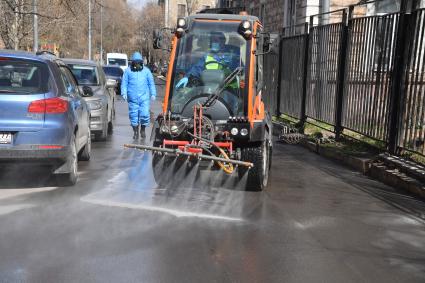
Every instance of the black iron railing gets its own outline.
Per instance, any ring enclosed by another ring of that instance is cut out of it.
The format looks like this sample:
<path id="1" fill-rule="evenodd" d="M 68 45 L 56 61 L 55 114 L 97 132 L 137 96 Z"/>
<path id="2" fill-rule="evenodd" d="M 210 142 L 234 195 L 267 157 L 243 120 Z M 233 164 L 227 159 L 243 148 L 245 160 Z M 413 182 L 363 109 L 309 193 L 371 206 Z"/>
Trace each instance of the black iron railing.
<path id="1" fill-rule="evenodd" d="M 425 8 L 408 13 L 403 10 L 397 13 L 369 16 L 353 13 L 355 6 L 325 14 L 312 16 L 308 24 L 283 28 L 276 51 L 265 59 L 266 73 L 274 78 L 267 77 L 266 86 L 270 94 L 269 100 L 273 106 L 270 110 L 275 115 L 285 114 L 298 119 L 304 124 L 306 117 L 332 125 L 337 138 L 346 129 L 385 143 L 391 153 L 399 153 L 404 150 L 425 154 Z M 277 59 L 280 63 L 277 67 L 275 63 Z"/>

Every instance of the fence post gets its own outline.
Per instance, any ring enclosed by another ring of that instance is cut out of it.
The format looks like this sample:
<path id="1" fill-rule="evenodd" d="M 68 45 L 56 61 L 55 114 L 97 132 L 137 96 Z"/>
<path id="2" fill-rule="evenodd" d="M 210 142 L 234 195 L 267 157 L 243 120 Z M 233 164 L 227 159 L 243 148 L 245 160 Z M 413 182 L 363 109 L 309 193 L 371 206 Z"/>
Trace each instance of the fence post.
<path id="1" fill-rule="evenodd" d="M 282 62 L 282 39 L 284 31 L 284 29 L 283 27 L 281 34 L 280 33 L 278 38 L 279 42 L 279 48 L 278 53 L 279 51 L 278 58 L 279 62 L 278 65 L 278 69 L 277 88 L 276 92 L 277 90 L 276 96 L 277 94 L 276 103 L 276 108 L 275 110 L 276 116 L 280 117 L 281 115 L 280 109 L 281 97 L 281 81 L 282 67 L 283 69 Z"/>
<path id="2" fill-rule="evenodd" d="M 393 72 L 391 77 L 390 96 L 390 106 L 389 104 L 390 114 L 388 128 L 388 150 L 390 154 L 396 154 L 398 148 L 399 128 L 400 115 L 402 115 L 401 106 L 401 101 L 403 86 L 403 74 L 406 66 L 406 54 L 408 49 L 406 45 L 408 45 L 407 38 L 408 30 L 407 13 L 406 15 L 407 1 L 405 0 L 401 0 L 400 14 L 396 37 L 396 43 L 394 57 Z"/>
<path id="3" fill-rule="evenodd" d="M 301 105 L 300 120 L 300 129 L 303 134 L 304 132 L 305 124 L 307 116 L 306 115 L 306 105 L 307 87 L 308 65 L 309 60 L 308 56 L 309 52 L 310 37 L 309 30 L 309 23 L 307 22 L 306 22 L 304 27 L 305 29 L 304 34 L 305 32 L 304 39 L 305 44 L 304 49 L 304 60 L 303 64 L 302 93 Z M 312 18 L 310 18 L 310 24 L 312 25 Z"/>
<path id="4" fill-rule="evenodd" d="M 343 99 L 344 93 L 345 73 L 347 57 L 348 41 L 348 20 L 351 19 L 354 7 L 353 5 L 349 7 L 348 19 L 347 18 L 347 12 L 345 9 L 343 12 L 342 24 L 340 48 L 339 51 L 337 82 L 337 90 L 335 102 L 335 139 L 339 140 L 341 136 L 343 130 L 342 123 Z"/>

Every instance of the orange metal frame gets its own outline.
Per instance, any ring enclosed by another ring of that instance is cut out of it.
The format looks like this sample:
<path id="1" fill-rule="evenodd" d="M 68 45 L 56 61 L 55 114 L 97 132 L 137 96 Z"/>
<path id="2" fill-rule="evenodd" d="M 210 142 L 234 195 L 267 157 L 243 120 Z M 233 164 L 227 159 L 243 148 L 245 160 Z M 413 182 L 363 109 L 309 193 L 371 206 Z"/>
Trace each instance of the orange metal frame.
<path id="1" fill-rule="evenodd" d="M 248 101 L 248 120 L 252 128 L 255 120 L 259 120 L 264 119 L 264 104 L 261 97 L 261 93 L 257 95 L 255 87 L 255 73 L 256 59 L 255 53 L 257 42 L 256 36 L 258 29 L 262 25 L 258 22 L 255 22 L 253 29 L 253 36 L 251 42 L 250 64 L 249 69 Z M 172 40 L 172 48 L 170 56 L 169 67 L 166 80 L 166 91 L 163 103 L 163 114 L 165 115 L 167 111 L 169 100 L 170 91 L 172 87 L 171 82 L 175 61 L 177 49 L 178 38 L 175 35 Z M 218 21 L 213 19 L 196 19 L 195 21 L 211 22 Z M 235 20 L 223 20 L 223 22 L 235 22 Z M 255 101 L 252 100 L 255 96 Z"/>

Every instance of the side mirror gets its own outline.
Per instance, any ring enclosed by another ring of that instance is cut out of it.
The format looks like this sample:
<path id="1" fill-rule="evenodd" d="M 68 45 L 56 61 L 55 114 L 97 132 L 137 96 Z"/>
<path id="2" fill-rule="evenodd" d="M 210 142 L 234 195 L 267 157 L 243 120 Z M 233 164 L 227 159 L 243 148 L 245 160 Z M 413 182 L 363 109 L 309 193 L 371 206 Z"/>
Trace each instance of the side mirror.
<path id="1" fill-rule="evenodd" d="M 162 49 L 162 35 L 160 31 L 161 30 L 155 29 L 153 32 L 153 48 L 156 49 Z"/>
<path id="2" fill-rule="evenodd" d="M 270 52 L 271 46 L 270 33 L 264 33 L 263 36 L 263 52 L 266 53 Z"/>
<path id="3" fill-rule="evenodd" d="M 107 79 L 106 82 L 106 88 L 113 88 L 117 87 L 117 81 L 113 79 Z"/>
<path id="4" fill-rule="evenodd" d="M 82 96 L 85 97 L 91 97 L 95 94 L 94 93 L 91 87 L 89 86 L 83 86 L 82 89 Z"/>

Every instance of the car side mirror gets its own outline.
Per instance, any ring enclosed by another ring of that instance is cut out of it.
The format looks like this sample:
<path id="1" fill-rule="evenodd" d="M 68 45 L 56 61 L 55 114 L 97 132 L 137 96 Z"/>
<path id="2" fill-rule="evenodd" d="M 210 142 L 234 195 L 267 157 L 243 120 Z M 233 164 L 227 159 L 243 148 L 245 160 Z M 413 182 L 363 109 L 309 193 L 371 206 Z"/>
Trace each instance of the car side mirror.
<path id="1" fill-rule="evenodd" d="M 117 81 L 113 79 L 107 79 L 106 82 L 106 87 L 109 88 L 113 88 L 117 87 Z"/>
<path id="2" fill-rule="evenodd" d="M 94 93 L 91 87 L 89 86 L 83 86 L 82 89 L 82 96 L 85 97 L 91 97 L 95 94 Z"/>
<path id="3" fill-rule="evenodd" d="M 165 38 L 166 42 L 164 44 L 164 37 L 165 31 L 172 31 L 173 33 L 173 29 L 167 28 L 164 28 L 160 29 L 155 29 L 153 32 L 153 48 L 167 51 L 171 51 L 171 47 L 169 45 L 167 35 Z"/>
<path id="4" fill-rule="evenodd" d="M 160 30 L 156 29 L 153 32 L 153 48 L 156 49 L 162 49 L 162 35 Z"/>
<path id="5" fill-rule="evenodd" d="M 263 52 L 265 53 L 269 53 L 271 49 L 271 46 L 270 33 L 264 33 L 263 36 Z"/>

